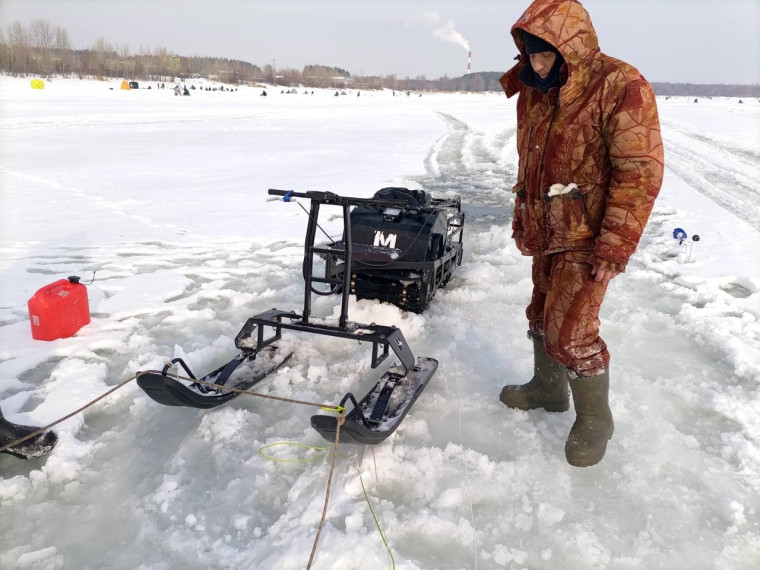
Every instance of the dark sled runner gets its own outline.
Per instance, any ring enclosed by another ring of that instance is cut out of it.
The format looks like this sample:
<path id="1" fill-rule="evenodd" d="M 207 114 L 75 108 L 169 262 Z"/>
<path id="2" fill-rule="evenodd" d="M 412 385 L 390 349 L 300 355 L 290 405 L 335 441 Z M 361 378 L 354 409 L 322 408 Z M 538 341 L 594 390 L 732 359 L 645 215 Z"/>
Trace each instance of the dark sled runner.
<path id="1" fill-rule="evenodd" d="M 365 198 L 342 197 L 330 192 L 296 192 L 270 189 L 268 194 L 281 197 L 286 202 L 303 197 L 311 202 L 305 242 L 303 271 L 305 289 L 302 313 L 272 309 L 249 318 L 234 341 L 241 353 L 230 362 L 198 380 L 182 359 L 176 359 L 170 363 L 180 365 L 189 379 L 184 380 L 171 373 L 168 363 L 161 372 L 141 373 L 136 381 L 153 400 L 165 405 L 212 409 L 240 395 L 238 390 L 248 390 L 288 361 L 292 353 L 282 353 L 276 344 L 286 330 L 350 339 L 372 344 L 371 368 L 376 368 L 392 353 L 399 360 L 380 379 L 366 395 L 358 401 L 351 392 L 346 394 L 339 405 L 343 407 L 352 404 L 339 433 L 341 443 L 378 444 L 394 432 L 436 371 L 438 363 L 435 359 L 414 356 L 400 329 L 394 326 L 356 323 L 348 320 L 349 295 L 354 291 L 357 296 L 353 229 L 361 227 L 361 223 L 354 224 L 351 208 L 359 211 L 359 215 L 376 213 L 399 220 L 398 213 L 409 211 L 409 200 L 397 196 Z M 416 233 L 425 236 L 421 247 L 429 257 L 430 242 L 435 242 L 435 257 L 419 261 L 430 264 L 423 267 L 435 272 L 434 283 L 440 284 L 461 260 L 461 225 L 463 220 L 457 200 L 437 208 L 446 216 L 441 222 L 437 211 L 429 211 L 433 203 L 429 201 L 419 207 L 420 215 L 432 224 L 423 223 Z M 325 245 L 315 245 L 320 206 L 336 206 L 342 208 L 343 240 Z M 312 293 L 321 294 L 341 293 L 341 312 L 337 323 L 318 320 L 311 317 Z M 336 415 L 317 414 L 311 418 L 311 424 L 327 441 L 334 441 L 338 423 Z M 322 259 L 326 268 L 323 275 L 314 275 L 315 258 Z M 359 244 L 357 256 L 367 261 L 368 244 Z M 425 231 L 426 224 L 439 230 L 440 238 L 435 238 L 436 231 Z M 376 256 L 388 255 L 381 247 L 373 251 Z M 396 266 L 400 271 L 413 270 Z M 218 386 L 207 386 L 204 381 Z M 458 230 L 458 240 L 453 237 Z"/>
<path id="2" fill-rule="evenodd" d="M 197 380 L 185 362 L 180 358 L 173 359 L 170 364 L 165 365 L 160 374 L 151 372 L 141 374 L 137 380 L 138 385 L 154 400 L 164 405 L 193 407 L 207 409 L 223 404 L 240 394 L 236 390 L 248 390 L 271 373 L 288 361 L 292 353 L 281 354 L 273 347 L 268 347 L 255 355 L 245 350 L 225 365 L 204 376 L 201 381 L 231 388 L 235 390 L 225 390 L 197 382 L 182 381 L 167 374 L 171 365 L 179 364 L 191 380 Z"/>

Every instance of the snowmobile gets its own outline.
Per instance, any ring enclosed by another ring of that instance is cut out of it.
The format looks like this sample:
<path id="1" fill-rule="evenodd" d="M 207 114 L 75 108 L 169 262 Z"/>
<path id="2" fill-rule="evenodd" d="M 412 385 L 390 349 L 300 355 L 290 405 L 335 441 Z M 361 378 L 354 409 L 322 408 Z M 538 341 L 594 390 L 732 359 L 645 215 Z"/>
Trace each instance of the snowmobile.
<path id="1" fill-rule="evenodd" d="M 399 362 L 391 366 L 367 394 L 358 401 L 352 393 L 346 393 L 339 406 L 353 405 L 341 428 L 340 442 L 374 445 L 381 442 L 394 432 L 437 370 L 438 362 L 434 358 L 414 356 L 400 329 L 395 326 L 356 323 L 348 320 L 349 295 L 355 290 L 355 258 L 367 263 L 403 261 L 401 253 L 396 258 L 382 249 L 394 249 L 380 229 L 379 245 L 358 244 L 355 256 L 354 227 L 351 208 L 359 211 L 356 220 L 366 213 L 395 219 L 414 208 L 427 220 L 434 205 L 427 197 L 410 209 L 409 199 L 392 199 L 396 194 L 390 193 L 390 197 L 370 198 L 343 197 L 330 192 L 308 191 L 304 193 L 271 189 L 268 195 L 281 197 L 286 203 L 301 198 L 310 200 L 310 207 L 305 240 L 303 271 L 305 287 L 302 313 L 272 309 L 249 318 L 235 338 L 235 345 L 240 351 L 239 356 L 200 379 L 222 387 L 211 387 L 199 382 L 182 358 L 175 358 L 159 372 L 141 372 L 136 382 L 154 400 L 165 405 L 212 409 L 240 395 L 236 390 L 248 390 L 288 361 L 292 354 L 279 350 L 276 344 L 282 337 L 283 330 L 318 334 L 370 343 L 372 347 L 371 366 L 375 370 L 392 352 Z M 425 294 L 413 298 L 428 301 L 437 286 L 449 277 L 454 264 L 461 262 L 461 225 L 463 221 L 457 202 L 441 203 L 441 210 L 448 211 L 446 225 L 455 227 L 452 231 L 446 230 L 446 241 L 432 238 L 423 225 L 416 231 L 449 255 L 445 260 L 433 259 L 420 261 L 425 271 L 429 271 Z M 343 239 L 325 244 L 315 244 L 321 206 L 336 206 L 342 209 Z M 313 293 L 320 294 L 341 293 L 341 309 L 337 323 L 311 317 Z M 334 441 L 339 419 L 333 415 L 318 414 L 311 417 L 311 424 L 327 441 Z M 168 371 L 176 365 L 181 366 L 190 380 L 183 379 Z M 326 271 L 319 276 L 314 270 L 316 259 L 325 260 Z M 458 241 L 448 234 L 458 234 Z M 403 265 L 404 272 L 412 270 Z"/>

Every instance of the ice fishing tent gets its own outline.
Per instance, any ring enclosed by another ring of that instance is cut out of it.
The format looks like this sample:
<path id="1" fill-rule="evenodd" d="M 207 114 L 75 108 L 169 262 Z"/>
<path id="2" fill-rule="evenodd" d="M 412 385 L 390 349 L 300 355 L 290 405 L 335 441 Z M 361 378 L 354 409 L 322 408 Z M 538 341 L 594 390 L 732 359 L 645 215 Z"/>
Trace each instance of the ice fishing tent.
<path id="1" fill-rule="evenodd" d="M 32 89 L 44 89 L 45 87 L 44 81 L 40 79 L 34 79 L 31 81 L 31 85 Z"/>
<path id="2" fill-rule="evenodd" d="M 132 82 L 129 82 L 129 87 L 132 89 L 138 89 L 139 87 L 139 86 L 138 82 L 134 81 L 130 81 Z"/>
<path id="3" fill-rule="evenodd" d="M 126 90 L 130 90 L 130 86 L 128 82 L 125 80 L 123 80 L 121 85 L 121 89 Z"/>

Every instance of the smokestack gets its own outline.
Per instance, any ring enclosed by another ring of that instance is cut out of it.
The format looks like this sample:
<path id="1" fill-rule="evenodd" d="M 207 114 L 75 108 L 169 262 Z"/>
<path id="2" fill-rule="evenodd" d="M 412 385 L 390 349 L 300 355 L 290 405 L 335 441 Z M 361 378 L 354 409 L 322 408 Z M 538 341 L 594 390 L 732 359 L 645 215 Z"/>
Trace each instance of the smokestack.
<path id="1" fill-rule="evenodd" d="M 467 70 L 467 74 L 469 75 L 471 71 L 471 51 L 468 51 L 468 59 Z"/>

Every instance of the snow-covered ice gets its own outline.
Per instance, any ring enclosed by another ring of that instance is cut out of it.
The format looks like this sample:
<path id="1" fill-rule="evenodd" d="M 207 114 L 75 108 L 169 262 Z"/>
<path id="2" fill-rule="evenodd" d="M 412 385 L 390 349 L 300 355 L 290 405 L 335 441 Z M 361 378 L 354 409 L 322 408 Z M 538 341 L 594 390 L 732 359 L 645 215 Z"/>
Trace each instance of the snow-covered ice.
<path id="1" fill-rule="evenodd" d="M 169 89 L 120 90 L 120 82 L 55 79 L 36 92 L 26 79 L 0 79 L 0 269 L 0 401 L 9 420 L 44 426 L 142 370 L 160 368 L 170 357 L 181 356 L 200 374 L 234 357 L 234 336 L 249 316 L 272 307 L 299 310 L 302 300 L 301 260 L 306 217 L 297 205 L 266 201 L 266 189 L 324 190 L 361 197 L 391 185 L 460 194 L 467 214 L 464 263 L 422 316 L 370 301 L 350 301 L 351 320 L 399 325 L 416 354 L 438 358 L 440 369 L 394 436 L 375 448 L 341 445 L 326 521 L 313 569 L 384 569 L 391 563 L 361 487 L 363 483 L 399 569 L 751 569 L 760 558 L 760 102 L 753 99 L 658 98 L 666 149 L 667 175 L 650 223 L 626 274 L 613 280 L 602 313 L 602 333 L 611 350 L 611 404 L 617 429 L 602 463 L 584 470 L 566 465 L 562 447 L 575 415 L 507 410 L 497 399 L 502 384 L 528 381 L 533 359 L 523 312 L 530 292 L 529 259 L 519 255 L 508 236 L 516 162 L 514 102 L 499 94 L 400 94 L 373 92 L 334 97 L 334 90 L 292 94 L 242 87 L 232 92 L 194 90 L 191 97 L 175 97 Z M 243 396 L 211 411 L 163 407 L 151 400 L 133 383 L 55 428 L 60 442 L 49 457 L 25 462 L 0 454 L 0 567 L 58 569 L 305 568 L 321 516 L 331 456 L 296 446 L 269 452 L 313 462 L 277 463 L 259 455 L 262 446 L 278 442 L 327 445 L 308 425 L 313 409 Z M 270 394 L 335 404 L 347 390 L 363 394 L 380 375 L 369 367 L 369 348 L 326 337 L 293 338 L 296 356 L 261 388 Z M 75 273 L 89 283 L 91 322 L 74 337 L 48 342 L 32 340 L 26 302 L 42 286 Z M 337 315 L 338 297 L 320 297 L 313 307 L 320 318 Z M 683 245 L 672 237 L 676 227 L 690 236 Z"/>

